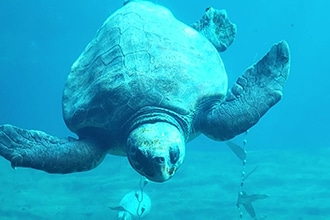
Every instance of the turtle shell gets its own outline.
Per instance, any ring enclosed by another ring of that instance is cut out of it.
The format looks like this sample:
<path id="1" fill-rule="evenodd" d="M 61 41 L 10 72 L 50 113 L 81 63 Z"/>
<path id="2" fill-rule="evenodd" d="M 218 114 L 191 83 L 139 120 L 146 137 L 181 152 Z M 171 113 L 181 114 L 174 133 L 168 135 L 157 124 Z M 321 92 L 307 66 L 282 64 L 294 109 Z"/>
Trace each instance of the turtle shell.
<path id="1" fill-rule="evenodd" d="M 169 10 L 161 6 L 145 1 L 134 1 L 128 3 L 109 17 L 98 31 L 95 37 L 87 46 L 75 63 L 73 64 L 64 89 L 63 100 L 63 113 L 64 119 L 69 129 L 81 136 L 86 129 L 116 136 L 121 135 L 121 129 L 124 122 L 138 111 L 147 106 L 152 106 L 170 110 L 182 115 L 195 115 L 201 101 L 212 97 L 223 98 L 227 90 L 227 76 L 221 59 L 218 53 L 211 43 L 200 33 L 175 18 Z"/>

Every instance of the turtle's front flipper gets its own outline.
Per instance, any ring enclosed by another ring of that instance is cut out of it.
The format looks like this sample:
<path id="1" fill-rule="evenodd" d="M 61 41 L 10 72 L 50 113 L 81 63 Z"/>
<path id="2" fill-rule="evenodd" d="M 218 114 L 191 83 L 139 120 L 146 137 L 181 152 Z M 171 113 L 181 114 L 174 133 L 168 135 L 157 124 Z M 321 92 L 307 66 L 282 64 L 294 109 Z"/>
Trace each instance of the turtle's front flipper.
<path id="1" fill-rule="evenodd" d="M 218 10 L 211 7 L 208 7 L 203 17 L 198 21 L 191 25 L 195 29 L 205 36 L 214 46 L 218 51 L 218 52 L 222 52 L 226 50 L 230 46 L 234 39 L 236 35 L 237 30 L 236 25 L 232 23 L 229 19 L 225 10 Z"/>
<path id="2" fill-rule="evenodd" d="M 90 140 L 79 140 L 71 138 L 60 139 L 49 135 L 40 131 L 30 130 L 26 130 L 10 125 L 0 126 L 0 155 L 10 161 L 13 168 L 18 167 L 28 167 L 45 171 L 51 173 L 69 173 L 89 170 L 97 166 L 103 159 L 106 154 L 106 150 L 101 147 L 96 141 Z"/>
<path id="3" fill-rule="evenodd" d="M 227 140 L 245 131 L 257 123 L 260 118 L 275 104 L 281 99 L 283 88 L 289 74 L 290 62 L 289 49 L 286 42 L 282 41 L 272 47 L 268 54 L 262 58 L 259 62 L 248 68 L 245 72 L 236 82 L 228 93 L 224 101 L 216 103 L 210 108 L 205 118 L 202 122 L 202 132 L 212 138 L 219 140 Z"/>

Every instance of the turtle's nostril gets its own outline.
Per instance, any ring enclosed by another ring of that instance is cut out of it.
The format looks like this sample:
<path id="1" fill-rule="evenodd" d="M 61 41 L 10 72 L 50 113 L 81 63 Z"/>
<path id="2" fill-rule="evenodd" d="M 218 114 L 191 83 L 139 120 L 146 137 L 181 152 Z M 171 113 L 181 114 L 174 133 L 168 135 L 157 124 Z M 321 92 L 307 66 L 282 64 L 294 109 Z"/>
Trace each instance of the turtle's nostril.
<path id="1" fill-rule="evenodd" d="M 155 157 L 154 159 L 155 163 L 159 164 L 163 164 L 165 162 L 165 158 L 163 157 Z"/>

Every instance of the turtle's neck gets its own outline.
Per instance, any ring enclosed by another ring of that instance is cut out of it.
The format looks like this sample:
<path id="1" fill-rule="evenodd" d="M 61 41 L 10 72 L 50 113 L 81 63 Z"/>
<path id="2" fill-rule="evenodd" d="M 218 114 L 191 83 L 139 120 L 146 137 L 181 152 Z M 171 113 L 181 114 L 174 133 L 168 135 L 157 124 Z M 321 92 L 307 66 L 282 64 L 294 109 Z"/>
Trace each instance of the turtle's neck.
<path id="1" fill-rule="evenodd" d="M 167 109 L 156 107 L 150 106 L 148 106 L 141 109 L 134 114 L 125 122 L 123 126 L 123 130 L 126 132 L 126 136 L 134 129 L 138 127 L 139 125 L 148 123 L 165 122 L 169 123 L 173 125 L 178 128 L 180 132 L 184 135 L 185 139 L 187 140 L 189 139 L 190 129 L 189 116 L 184 116 L 177 113 L 173 111 Z"/>

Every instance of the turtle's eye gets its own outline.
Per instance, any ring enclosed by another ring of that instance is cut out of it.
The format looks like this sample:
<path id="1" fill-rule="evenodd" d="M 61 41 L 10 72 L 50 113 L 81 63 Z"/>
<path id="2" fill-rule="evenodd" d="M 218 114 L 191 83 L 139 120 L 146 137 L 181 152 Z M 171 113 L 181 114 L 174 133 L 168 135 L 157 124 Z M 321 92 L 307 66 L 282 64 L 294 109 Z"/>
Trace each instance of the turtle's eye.
<path id="1" fill-rule="evenodd" d="M 171 150 L 170 153 L 170 161 L 172 164 L 176 164 L 179 158 L 179 152 L 174 150 Z"/>

